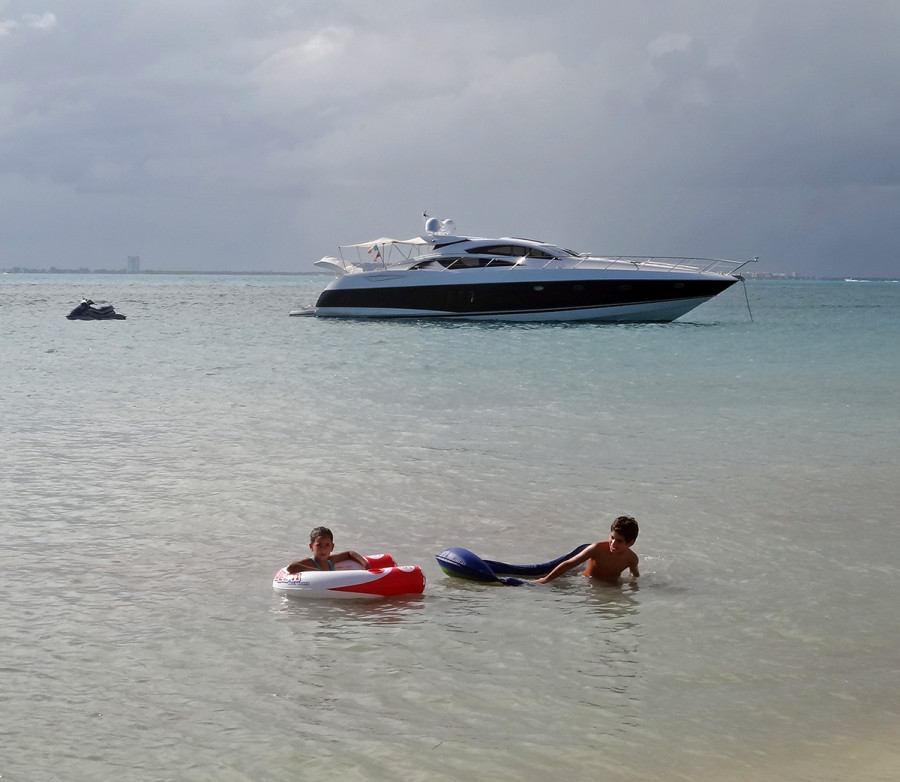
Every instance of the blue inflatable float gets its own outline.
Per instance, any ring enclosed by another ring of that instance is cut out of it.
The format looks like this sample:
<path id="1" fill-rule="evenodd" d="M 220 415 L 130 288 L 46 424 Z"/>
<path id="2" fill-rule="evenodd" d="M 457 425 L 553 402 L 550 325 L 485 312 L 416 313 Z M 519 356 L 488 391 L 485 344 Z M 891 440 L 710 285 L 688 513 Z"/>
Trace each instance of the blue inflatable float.
<path id="1" fill-rule="evenodd" d="M 484 560 L 472 552 L 464 548 L 454 547 L 446 549 L 435 557 L 444 574 L 451 576 L 484 583 L 499 583 L 505 585 L 517 586 L 529 583 L 516 576 L 537 578 L 548 574 L 560 563 L 582 551 L 589 544 L 583 544 L 568 553 L 547 562 L 527 565 L 518 565 L 492 560 Z"/>

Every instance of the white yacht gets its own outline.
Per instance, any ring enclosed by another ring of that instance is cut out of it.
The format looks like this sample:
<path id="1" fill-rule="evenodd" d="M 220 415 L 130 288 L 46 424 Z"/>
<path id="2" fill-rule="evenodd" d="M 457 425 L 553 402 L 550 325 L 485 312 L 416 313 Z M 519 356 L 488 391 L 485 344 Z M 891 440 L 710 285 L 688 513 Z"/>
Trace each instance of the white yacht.
<path id="1" fill-rule="evenodd" d="M 385 237 L 340 248 L 340 257 L 326 256 L 315 265 L 339 275 L 320 295 L 314 308 L 290 313 L 323 317 L 417 319 L 426 318 L 510 321 L 568 321 L 669 322 L 690 311 L 742 279 L 736 272 L 748 262 L 714 259 L 616 256 L 598 256 L 576 252 L 539 241 L 507 237 L 492 239 L 456 235 L 453 220 L 426 219 L 425 235 L 404 240 Z"/>

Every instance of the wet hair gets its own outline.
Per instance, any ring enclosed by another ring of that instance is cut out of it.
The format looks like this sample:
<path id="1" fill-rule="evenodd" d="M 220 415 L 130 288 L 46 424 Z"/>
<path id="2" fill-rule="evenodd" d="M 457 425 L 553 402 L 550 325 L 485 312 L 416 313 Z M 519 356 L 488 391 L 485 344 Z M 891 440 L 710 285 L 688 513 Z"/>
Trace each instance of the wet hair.
<path id="1" fill-rule="evenodd" d="M 328 528 L 323 526 L 319 526 L 311 529 L 309 541 L 312 543 L 319 537 L 324 536 L 329 538 L 333 543 L 333 532 Z"/>
<path id="2" fill-rule="evenodd" d="M 610 531 L 618 533 L 623 537 L 626 543 L 631 544 L 637 539 L 639 531 L 638 523 L 632 516 L 623 516 L 616 517 L 611 526 Z"/>

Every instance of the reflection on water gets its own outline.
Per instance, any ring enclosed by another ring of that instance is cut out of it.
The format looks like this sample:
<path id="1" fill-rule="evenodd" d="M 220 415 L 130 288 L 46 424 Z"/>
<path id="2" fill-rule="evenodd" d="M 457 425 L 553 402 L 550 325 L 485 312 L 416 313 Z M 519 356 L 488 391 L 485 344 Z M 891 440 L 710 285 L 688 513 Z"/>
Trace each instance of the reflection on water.
<path id="1" fill-rule="evenodd" d="M 353 627 L 355 623 L 362 625 L 392 624 L 407 621 L 414 621 L 416 613 L 423 610 L 424 594 L 377 599 L 308 599 L 281 595 L 273 597 L 273 612 L 281 618 L 316 624 L 317 631 L 327 632 L 330 628 Z"/>

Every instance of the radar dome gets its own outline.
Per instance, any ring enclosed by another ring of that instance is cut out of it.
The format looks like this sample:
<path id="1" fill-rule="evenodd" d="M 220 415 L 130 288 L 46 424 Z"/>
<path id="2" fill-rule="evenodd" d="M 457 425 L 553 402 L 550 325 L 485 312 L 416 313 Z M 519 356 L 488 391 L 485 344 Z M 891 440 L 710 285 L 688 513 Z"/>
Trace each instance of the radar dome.
<path id="1" fill-rule="evenodd" d="M 441 219 L 430 217 L 426 219 L 425 226 L 427 232 L 435 235 L 450 236 L 454 235 L 455 231 L 455 223 L 453 219 Z"/>

